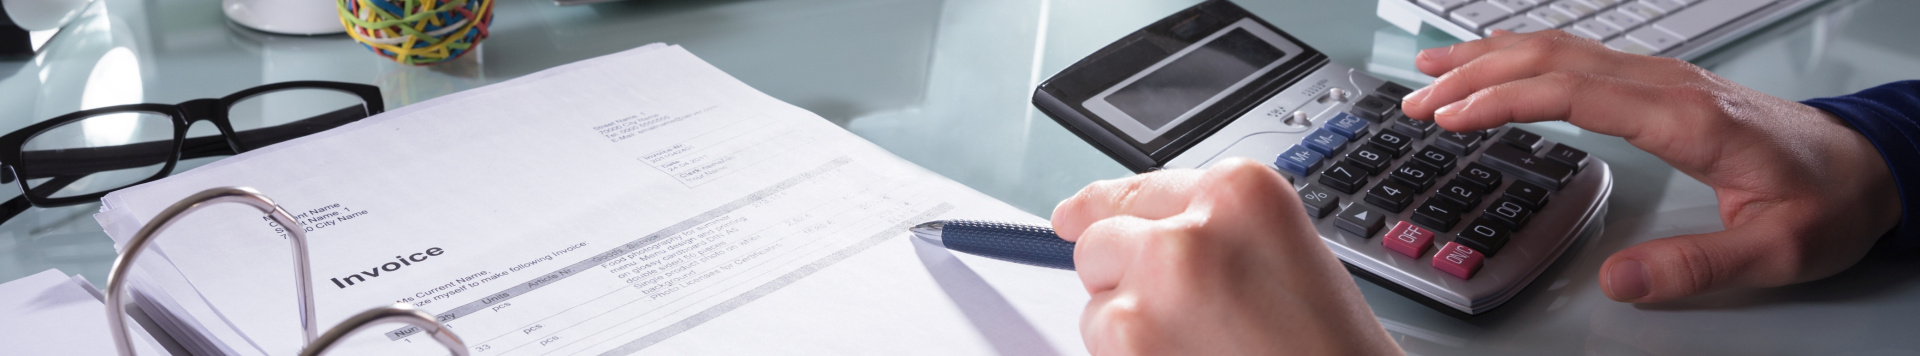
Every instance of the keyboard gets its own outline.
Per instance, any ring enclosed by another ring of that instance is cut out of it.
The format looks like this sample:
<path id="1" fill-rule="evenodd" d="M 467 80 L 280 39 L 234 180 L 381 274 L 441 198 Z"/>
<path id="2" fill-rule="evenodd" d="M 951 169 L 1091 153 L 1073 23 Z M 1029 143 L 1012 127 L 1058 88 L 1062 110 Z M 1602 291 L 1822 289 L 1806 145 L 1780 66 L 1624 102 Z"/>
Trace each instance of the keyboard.
<path id="1" fill-rule="evenodd" d="M 1398 12 L 1382 9 L 1383 19 L 1390 13 L 1416 13 L 1423 22 L 1463 40 L 1479 39 L 1499 29 L 1520 33 L 1559 29 L 1574 35 L 1599 41 L 1612 49 L 1639 54 L 1690 59 L 1814 4 L 1821 0 L 1381 0 L 1380 6 L 1398 8 Z"/>
<path id="2" fill-rule="evenodd" d="M 1480 314 L 1504 304 L 1529 285 L 1578 240 L 1597 231 L 1614 183 L 1606 161 L 1516 126 L 1469 132 L 1446 132 L 1432 122 L 1408 119 L 1396 106 L 1413 90 L 1344 66 L 1227 0 L 1210 0 L 1174 14 L 1118 40 L 1056 74 L 1035 89 L 1034 106 L 1079 137 L 1136 173 L 1171 168 L 1204 169 L 1232 157 L 1266 162 L 1292 184 L 1324 245 L 1355 275 L 1453 316 Z"/>

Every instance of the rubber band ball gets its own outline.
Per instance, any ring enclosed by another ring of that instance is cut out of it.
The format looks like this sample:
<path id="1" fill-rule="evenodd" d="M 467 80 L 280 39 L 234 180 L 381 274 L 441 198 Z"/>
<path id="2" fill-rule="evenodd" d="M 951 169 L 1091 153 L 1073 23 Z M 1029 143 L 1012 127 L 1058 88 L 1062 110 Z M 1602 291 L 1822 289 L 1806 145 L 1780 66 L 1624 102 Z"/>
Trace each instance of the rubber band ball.
<path id="1" fill-rule="evenodd" d="M 353 39 L 377 54 L 400 63 L 416 65 L 427 65 L 456 59 L 470 51 L 488 36 L 488 27 L 492 19 L 492 0 L 336 0 L 339 16 L 346 31 Z"/>

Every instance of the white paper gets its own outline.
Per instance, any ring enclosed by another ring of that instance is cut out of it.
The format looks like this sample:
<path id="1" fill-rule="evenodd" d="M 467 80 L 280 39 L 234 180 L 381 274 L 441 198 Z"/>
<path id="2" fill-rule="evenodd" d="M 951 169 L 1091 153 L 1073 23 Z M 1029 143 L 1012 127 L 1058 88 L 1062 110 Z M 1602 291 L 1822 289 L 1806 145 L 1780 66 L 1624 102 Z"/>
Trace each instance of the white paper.
<path id="1" fill-rule="evenodd" d="M 680 353 L 1005 353 L 1036 354 L 1081 353 L 1077 319 L 1086 297 L 1073 273 L 955 255 L 912 239 L 905 228 L 926 220 L 958 217 L 1035 222 L 1044 221 L 906 162 L 810 113 L 757 92 L 676 46 L 648 46 L 421 103 L 327 132 L 249 153 L 105 197 L 100 220 L 119 241 L 167 205 L 203 188 L 249 185 L 273 198 L 310 230 L 316 306 L 323 329 L 361 310 L 397 302 L 412 303 L 439 315 L 478 355 Z M 193 313 L 198 324 L 231 323 L 256 349 L 244 353 L 292 354 L 301 348 L 287 244 L 271 222 L 243 205 L 209 207 L 173 225 L 156 243 L 191 286 L 163 286 L 174 299 L 203 298 L 224 321 Z M 391 326 L 351 338 L 335 350 L 347 354 L 436 354 L 440 346 L 409 328 Z"/>
<path id="2" fill-rule="evenodd" d="M 0 346 L 6 354 L 23 355 L 117 355 L 107 323 L 104 305 L 94 289 L 83 279 L 77 276 L 70 277 L 55 269 L 45 271 L 0 285 Z M 135 351 L 141 355 L 165 355 L 147 334 L 129 319 Z"/>

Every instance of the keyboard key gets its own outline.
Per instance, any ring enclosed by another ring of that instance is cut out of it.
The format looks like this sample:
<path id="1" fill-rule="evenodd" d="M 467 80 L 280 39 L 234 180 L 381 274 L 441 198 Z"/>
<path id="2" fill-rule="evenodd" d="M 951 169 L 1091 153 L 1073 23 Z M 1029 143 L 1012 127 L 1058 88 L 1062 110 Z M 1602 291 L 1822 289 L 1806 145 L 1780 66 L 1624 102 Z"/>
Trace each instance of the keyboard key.
<path id="1" fill-rule="evenodd" d="M 1771 0 L 1706 0 L 1672 14 L 1666 18 L 1655 22 L 1651 27 L 1659 29 L 1683 40 L 1695 39 L 1705 33 L 1770 4 Z M 1641 0 L 1650 7 L 1657 6 L 1673 6 L 1672 2 Z"/>
<path id="2" fill-rule="evenodd" d="M 1384 247 L 1412 258 L 1418 258 L 1431 246 L 1435 234 L 1431 231 L 1411 224 L 1405 221 L 1401 221 L 1388 231 L 1382 243 Z"/>
<path id="3" fill-rule="evenodd" d="M 1369 144 L 1380 149 L 1385 152 L 1389 153 L 1391 157 L 1396 158 L 1405 153 L 1410 146 L 1413 139 L 1407 135 L 1394 132 L 1390 130 L 1382 130 L 1369 140 Z"/>
<path id="4" fill-rule="evenodd" d="M 1490 219 L 1504 225 L 1511 230 L 1518 230 L 1524 226 L 1533 211 L 1511 197 L 1504 197 L 1492 202 L 1484 211 L 1481 217 Z"/>
<path id="5" fill-rule="evenodd" d="M 1496 30 L 1505 30 L 1517 33 L 1525 33 L 1541 31 L 1554 28 L 1553 27 L 1529 16 L 1514 16 L 1486 28 L 1483 34 L 1490 36 Z"/>
<path id="6" fill-rule="evenodd" d="M 1302 142 L 1310 149 L 1323 155 L 1331 156 L 1339 152 L 1344 149 L 1349 139 L 1350 138 L 1333 131 L 1329 128 L 1323 127 L 1308 135 Z"/>
<path id="7" fill-rule="evenodd" d="M 1597 9 L 1603 9 L 1608 8 L 1623 2 L 1623 0 L 1578 0 Z"/>
<path id="8" fill-rule="evenodd" d="M 1575 0 L 1561 0 L 1549 4 L 1548 7 L 1568 14 L 1575 18 L 1584 17 L 1598 11 L 1598 9 L 1591 6 Z"/>
<path id="9" fill-rule="evenodd" d="M 1451 201 L 1459 206 L 1470 208 L 1479 205 L 1484 194 L 1481 189 L 1464 182 L 1462 179 L 1457 178 L 1437 190 L 1434 196 Z"/>
<path id="10" fill-rule="evenodd" d="M 1382 182 L 1369 191 L 1365 201 L 1378 207 L 1386 209 L 1391 213 L 1397 213 L 1403 211 L 1417 193 L 1416 189 L 1395 181 L 1389 180 Z"/>
<path id="11" fill-rule="evenodd" d="M 1623 37 L 1617 37 L 1606 42 L 1605 45 L 1609 48 L 1624 52 L 1642 55 L 1654 55 L 1660 52 L 1651 47 L 1639 43 L 1639 42 Z"/>
<path id="12" fill-rule="evenodd" d="M 1548 200 L 1550 194 L 1548 190 L 1544 188 L 1526 181 L 1515 181 L 1504 193 L 1504 197 L 1509 197 L 1524 204 L 1531 209 L 1540 209 Z"/>
<path id="13" fill-rule="evenodd" d="M 1298 191 L 1308 214 L 1316 219 L 1324 217 L 1338 206 L 1339 197 L 1323 187 L 1319 186 L 1310 185 L 1305 188 Z"/>
<path id="14" fill-rule="evenodd" d="M 1487 193 L 1498 187 L 1502 181 L 1503 174 L 1497 170 L 1479 163 L 1470 163 L 1458 173 L 1454 179 L 1455 182 L 1465 183 L 1469 186 L 1476 188 L 1480 193 Z"/>
<path id="15" fill-rule="evenodd" d="M 1512 128 L 1499 138 L 1501 142 L 1523 150 L 1530 153 L 1536 150 L 1541 142 L 1541 136 L 1532 132 L 1516 128 Z"/>
<path id="16" fill-rule="evenodd" d="M 1305 177 L 1311 172 L 1319 168 L 1324 155 L 1307 148 L 1303 145 L 1295 144 L 1276 158 L 1275 165 L 1282 170 L 1300 177 Z"/>
<path id="17" fill-rule="evenodd" d="M 1657 51 L 1665 51 L 1674 47 L 1685 40 L 1675 36 L 1667 32 L 1649 26 L 1640 28 L 1626 34 L 1625 38 L 1631 39 Z"/>
<path id="18" fill-rule="evenodd" d="M 1426 8 L 1435 12 L 1444 13 L 1450 10 L 1464 5 L 1470 1 L 1467 0 L 1418 0 L 1417 3 Z"/>
<path id="19" fill-rule="evenodd" d="M 1451 12 L 1450 19 L 1470 30 L 1477 31 L 1511 15 L 1513 12 L 1487 2 L 1474 2 L 1461 7 Z"/>
<path id="20" fill-rule="evenodd" d="M 1334 224 L 1339 229 L 1364 239 L 1372 237 L 1384 224 L 1386 214 L 1371 210 L 1360 204 L 1353 204 L 1340 213 Z"/>
<path id="21" fill-rule="evenodd" d="M 1551 27 L 1557 28 L 1573 22 L 1575 18 L 1563 12 L 1549 8 L 1544 7 L 1528 11 L 1527 16 Z"/>
<path id="22" fill-rule="evenodd" d="M 1549 163 L 1547 159 L 1540 158 L 1510 146 L 1496 145 L 1483 152 L 1480 161 L 1488 166 L 1508 173 L 1515 174 L 1518 179 L 1535 183 L 1550 189 L 1558 189 L 1562 187 L 1569 181 L 1573 174 L 1572 170 L 1557 163 Z"/>
<path id="23" fill-rule="evenodd" d="M 1489 2 L 1506 10 L 1511 13 L 1520 13 L 1536 6 L 1543 1 L 1541 0 L 1490 0 Z"/>
<path id="24" fill-rule="evenodd" d="M 1426 165 L 1430 168 L 1437 172 L 1443 173 L 1451 170 L 1456 162 L 1456 155 L 1448 153 L 1434 147 L 1430 146 L 1412 155 L 1414 159 L 1410 161 Z"/>
<path id="25" fill-rule="evenodd" d="M 1328 188 L 1347 194 L 1352 194 L 1365 184 L 1370 173 L 1364 170 L 1349 160 L 1335 165 L 1322 172 L 1319 182 Z"/>
<path id="26" fill-rule="evenodd" d="M 1357 138 L 1365 132 L 1370 123 L 1366 120 L 1344 112 L 1336 115 L 1325 123 L 1325 128 L 1329 129 L 1344 136 L 1349 139 Z"/>
<path id="27" fill-rule="evenodd" d="M 1399 115 L 1390 120 L 1391 128 L 1396 131 L 1407 135 L 1417 139 L 1426 137 L 1437 130 L 1437 125 L 1431 121 L 1414 120 L 1403 115 Z"/>
<path id="28" fill-rule="evenodd" d="M 1667 12 L 1659 8 L 1648 6 L 1645 4 L 1635 2 L 1621 5 L 1615 8 L 1625 13 L 1634 16 L 1644 21 L 1651 21 L 1659 18 L 1665 15 Z"/>
<path id="29" fill-rule="evenodd" d="M 1402 85 L 1392 82 L 1388 82 L 1375 89 L 1375 92 L 1381 95 L 1397 100 L 1404 98 L 1407 95 L 1411 93 L 1412 89 Z"/>
<path id="30" fill-rule="evenodd" d="M 1586 163 L 1584 159 L 1589 155 L 1581 150 L 1570 147 L 1564 144 L 1559 144 L 1545 152 L 1545 156 L 1553 161 L 1567 165 L 1567 167 L 1576 170 L 1583 169 Z"/>
<path id="31" fill-rule="evenodd" d="M 1376 147 L 1366 146 L 1353 151 L 1348 154 L 1345 162 L 1354 164 L 1357 167 L 1365 170 L 1367 176 L 1383 171 L 1389 165 L 1394 158 L 1391 154 Z"/>
<path id="32" fill-rule="evenodd" d="M 1393 180 L 1400 182 L 1419 191 L 1423 191 L 1432 186 L 1439 174 L 1437 170 L 1425 167 L 1418 164 L 1402 164 L 1390 174 Z"/>
<path id="33" fill-rule="evenodd" d="M 1577 23 L 1572 28 L 1571 33 L 1598 41 L 1603 41 L 1619 34 L 1624 30 L 1596 19 L 1588 19 Z"/>
<path id="34" fill-rule="evenodd" d="M 1504 225 L 1490 220 L 1486 216 L 1469 223 L 1456 237 L 1455 242 L 1459 243 L 1480 252 L 1489 257 L 1494 256 L 1508 241 L 1510 237 L 1510 232 Z"/>
<path id="35" fill-rule="evenodd" d="M 1378 95 L 1370 95 L 1354 103 L 1349 113 L 1376 122 L 1382 119 L 1384 114 L 1398 104 L 1398 100 Z"/>
<path id="36" fill-rule="evenodd" d="M 1429 147 L 1436 147 L 1457 155 L 1466 155 L 1478 146 L 1482 137 L 1479 132 L 1475 132 L 1442 132 L 1438 137 Z"/>
<path id="37" fill-rule="evenodd" d="M 1637 0 L 1636 3 L 1646 6 L 1654 8 L 1666 13 L 1671 14 L 1685 6 L 1685 4 L 1675 1 L 1665 0 Z M 1753 2 L 1764 3 L 1760 1 L 1751 1 Z"/>
<path id="38" fill-rule="evenodd" d="M 1437 269 L 1450 275 L 1463 279 L 1468 279 L 1477 272 L 1483 263 L 1485 256 L 1470 248 L 1454 242 L 1449 242 L 1440 249 L 1432 261 L 1432 266 Z"/>
<path id="39" fill-rule="evenodd" d="M 1636 27 L 1646 22 L 1643 19 L 1624 13 L 1623 10 L 1615 9 L 1616 10 L 1606 11 L 1594 18 L 1621 29 L 1626 29 Z"/>
<path id="40" fill-rule="evenodd" d="M 1412 216 L 1413 221 L 1437 231 L 1448 231 L 1459 221 L 1463 208 L 1443 199 L 1437 199 L 1429 198 L 1425 203 L 1416 208 Z"/>

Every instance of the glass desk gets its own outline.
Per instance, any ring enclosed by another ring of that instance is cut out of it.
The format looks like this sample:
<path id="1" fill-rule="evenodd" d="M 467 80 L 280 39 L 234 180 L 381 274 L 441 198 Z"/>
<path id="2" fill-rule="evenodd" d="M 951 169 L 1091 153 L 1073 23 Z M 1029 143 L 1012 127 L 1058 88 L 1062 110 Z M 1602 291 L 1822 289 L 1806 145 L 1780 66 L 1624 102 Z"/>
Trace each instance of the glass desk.
<path id="1" fill-rule="evenodd" d="M 499 0 L 491 38 L 467 58 L 433 67 L 404 66 L 378 58 L 343 36 L 295 37 L 268 35 L 236 27 L 222 17 L 217 0 L 100 0 L 34 57 L 0 60 L 0 127 L 7 131 L 82 108 L 137 102 L 170 103 L 222 95 L 263 83 L 309 79 L 370 83 L 382 87 L 389 109 L 656 41 L 678 44 L 766 93 L 808 109 L 908 159 L 1043 217 L 1056 203 L 1091 181 L 1126 176 L 1129 172 L 1032 108 L 1027 99 L 1037 82 L 1126 33 L 1196 0 L 809 0 L 753 1 L 647 0 L 561 8 L 540 0 Z M 1721 229 L 1713 194 L 1705 186 L 1616 138 L 1585 133 L 1564 124 L 1532 124 L 1530 129 L 1613 162 L 1618 182 L 1602 233 L 1586 239 L 1519 296 L 1493 312 L 1466 320 L 1449 317 L 1366 282 L 1356 281 L 1387 329 L 1412 354 L 1912 354 L 1920 351 L 1920 322 L 1920 262 L 1912 258 L 1874 258 L 1833 278 L 1784 288 L 1726 291 L 1673 303 L 1634 306 L 1606 300 L 1596 282 L 1598 266 L 1609 253 L 1644 240 Z M 1920 21 L 1920 2 L 1897 0 L 1832 0 L 1695 61 L 1727 78 L 1777 96 L 1798 99 L 1844 94 L 1890 81 L 1920 77 Z M 1411 69 L 1416 50 L 1455 42 L 1436 30 L 1409 35 L 1374 17 L 1374 1 L 1334 0 L 1246 1 L 1241 4 L 1341 62 L 1415 87 L 1428 80 Z M 115 250 L 91 216 L 97 204 L 29 211 L 0 227 L 0 281 L 54 267 L 102 283 Z"/>

